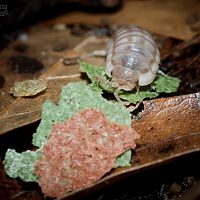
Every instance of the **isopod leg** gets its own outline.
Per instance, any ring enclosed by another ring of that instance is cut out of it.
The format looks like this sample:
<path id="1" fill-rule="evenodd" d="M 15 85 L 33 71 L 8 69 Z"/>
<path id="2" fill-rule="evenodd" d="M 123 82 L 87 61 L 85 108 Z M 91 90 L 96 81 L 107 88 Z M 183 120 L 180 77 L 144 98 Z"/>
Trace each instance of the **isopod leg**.
<path id="1" fill-rule="evenodd" d="M 114 92 L 114 95 L 116 99 L 119 103 L 123 103 L 120 98 L 118 94 L 119 94 L 119 92 L 122 88 L 121 87 L 117 87 Z"/>
<path id="2" fill-rule="evenodd" d="M 136 93 L 138 96 L 139 90 L 139 85 L 136 84 L 135 88 L 136 86 Z"/>
<path id="3" fill-rule="evenodd" d="M 159 74 L 165 77 L 168 75 L 163 72 L 164 71 L 158 70 L 158 74 Z"/>
<path id="4" fill-rule="evenodd" d="M 116 88 L 114 92 L 114 95 L 117 101 L 120 103 L 124 104 L 126 106 L 130 104 L 131 103 L 127 101 L 123 102 L 121 100 L 118 94 L 119 94 L 119 91 L 122 90 L 122 86 L 121 88 L 120 86 Z"/>

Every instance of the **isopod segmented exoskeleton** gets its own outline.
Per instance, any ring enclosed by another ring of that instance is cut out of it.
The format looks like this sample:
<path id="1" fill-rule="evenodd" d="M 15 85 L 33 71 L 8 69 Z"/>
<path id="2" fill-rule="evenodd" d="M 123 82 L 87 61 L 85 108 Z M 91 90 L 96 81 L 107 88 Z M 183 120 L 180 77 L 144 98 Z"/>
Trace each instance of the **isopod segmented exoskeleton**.
<path id="1" fill-rule="evenodd" d="M 160 58 L 160 54 L 158 49 L 150 33 L 136 26 L 131 25 L 120 29 L 116 31 L 116 32 L 112 38 L 109 42 L 107 46 L 106 71 L 106 74 L 111 77 L 111 81 L 114 87 L 116 87 L 118 91 L 122 89 L 127 91 L 132 90 L 135 86 L 139 85 L 140 86 L 144 86 L 150 84 L 155 78 L 159 68 Z"/>

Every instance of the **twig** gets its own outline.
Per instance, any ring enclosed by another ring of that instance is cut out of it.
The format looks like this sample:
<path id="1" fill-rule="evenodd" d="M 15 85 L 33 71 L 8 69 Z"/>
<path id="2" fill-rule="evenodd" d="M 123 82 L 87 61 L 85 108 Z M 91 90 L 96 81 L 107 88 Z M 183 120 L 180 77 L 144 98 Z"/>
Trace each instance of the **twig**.
<path id="1" fill-rule="evenodd" d="M 79 77 L 82 75 L 80 74 L 71 74 L 73 75 L 69 75 L 57 76 L 53 76 L 45 77 L 45 80 L 56 80 L 63 79 L 74 78 Z"/>

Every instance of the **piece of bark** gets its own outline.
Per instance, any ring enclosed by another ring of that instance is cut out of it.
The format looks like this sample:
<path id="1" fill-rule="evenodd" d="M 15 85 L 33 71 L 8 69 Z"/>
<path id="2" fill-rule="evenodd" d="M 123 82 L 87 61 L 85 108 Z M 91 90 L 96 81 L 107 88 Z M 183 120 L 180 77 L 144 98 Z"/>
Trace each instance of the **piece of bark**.
<path id="1" fill-rule="evenodd" d="M 144 109 L 138 119 L 133 120 L 133 126 L 142 136 L 139 143 L 141 145 L 156 144 L 154 143 L 164 141 L 167 139 L 181 136 L 182 137 L 190 133 L 200 132 L 200 100 L 199 102 L 200 93 L 193 94 L 180 96 L 171 97 L 167 99 L 163 98 L 158 99 L 154 100 L 144 101 Z"/>

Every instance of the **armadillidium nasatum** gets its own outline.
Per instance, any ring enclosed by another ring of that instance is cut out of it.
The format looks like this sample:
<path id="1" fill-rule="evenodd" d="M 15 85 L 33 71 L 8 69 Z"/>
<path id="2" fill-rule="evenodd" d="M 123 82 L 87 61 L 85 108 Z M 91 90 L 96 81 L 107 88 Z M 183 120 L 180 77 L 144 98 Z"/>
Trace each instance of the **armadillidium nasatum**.
<path id="1" fill-rule="evenodd" d="M 122 90 L 129 91 L 133 89 L 137 86 L 144 86 L 150 84 L 154 80 L 159 69 L 160 58 L 160 54 L 155 42 L 153 39 L 151 34 L 144 30 L 136 26 L 130 25 L 116 31 L 116 32 L 112 38 L 109 42 L 107 46 L 106 71 L 106 74 L 111 78 L 111 82 L 113 86 L 117 88 L 117 91 Z"/>

